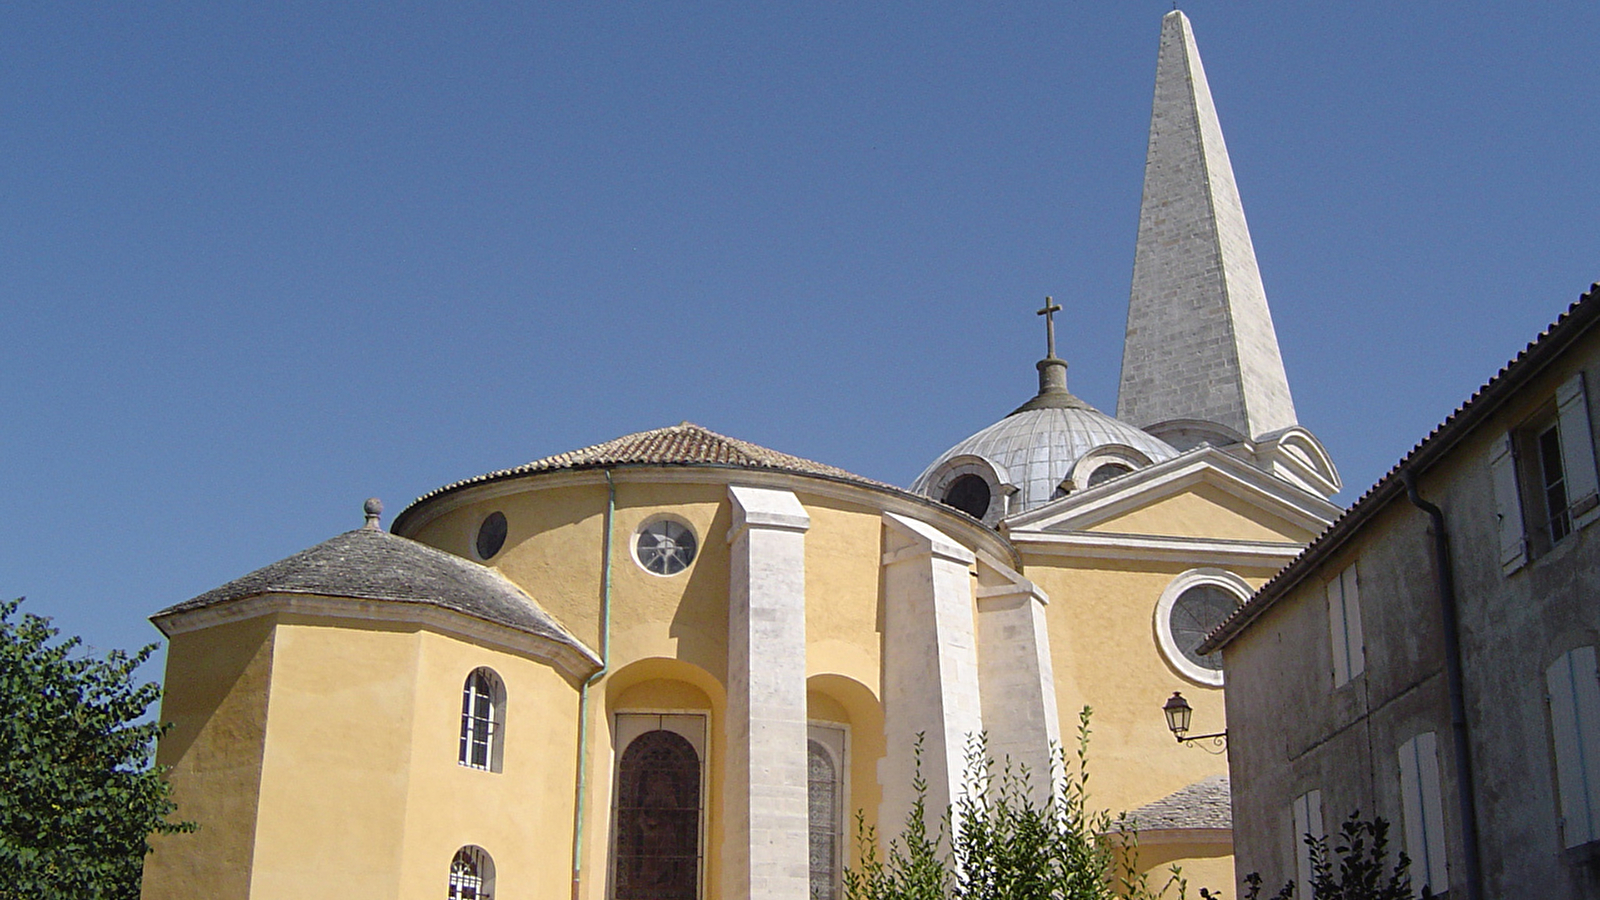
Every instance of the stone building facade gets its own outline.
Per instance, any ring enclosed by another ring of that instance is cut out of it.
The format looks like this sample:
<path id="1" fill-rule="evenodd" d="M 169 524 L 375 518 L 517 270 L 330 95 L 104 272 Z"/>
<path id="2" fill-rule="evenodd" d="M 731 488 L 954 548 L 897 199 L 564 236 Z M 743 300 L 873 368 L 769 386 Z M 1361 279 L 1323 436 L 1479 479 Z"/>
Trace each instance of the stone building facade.
<path id="1" fill-rule="evenodd" d="M 1353 811 L 1391 821 L 1396 847 L 1409 853 L 1413 883 L 1453 897 L 1600 898 L 1600 692 L 1595 662 L 1600 633 L 1600 538 L 1594 424 L 1600 421 L 1600 292 L 1598 285 L 1411 452 L 1201 647 L 1223 652 L 1226 677 L 1235 843 L 1239 872 L 1261 872 L 1269 886 L 1308 877 L 1303 834 L 1332 834 Z"/>

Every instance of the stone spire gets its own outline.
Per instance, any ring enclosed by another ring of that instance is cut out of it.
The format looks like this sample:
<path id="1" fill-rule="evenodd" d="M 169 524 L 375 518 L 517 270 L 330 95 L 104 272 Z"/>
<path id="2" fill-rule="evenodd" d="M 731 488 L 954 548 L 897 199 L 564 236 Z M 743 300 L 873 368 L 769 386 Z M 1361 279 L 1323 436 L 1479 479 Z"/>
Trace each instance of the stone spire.
<path id="1" fill-rule="evenodd" d="M 1298 423 L 1253 248 L 1218 119 L 1188 19 L 1175 9 L 1163 21 L 1117 414 L 1120 419 L 1144 428 L 1180 418 L 1215 423 L 1251 439 Z"/>

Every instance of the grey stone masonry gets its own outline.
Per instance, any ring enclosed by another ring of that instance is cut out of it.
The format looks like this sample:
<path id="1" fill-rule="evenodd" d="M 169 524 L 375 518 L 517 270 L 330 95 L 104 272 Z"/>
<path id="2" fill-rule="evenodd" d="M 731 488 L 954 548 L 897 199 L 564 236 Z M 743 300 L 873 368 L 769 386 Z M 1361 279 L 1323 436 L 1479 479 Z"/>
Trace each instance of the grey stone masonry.
<path id="1" fill-rule="evenodd" d="M 730 900 L 805 900 L 809 895 L 804 537 L 811 520 L 794 493 L 764 488 L 729 486 L 732 505 L 727 726 L 730 787 L 725 819 L 724 896 Z"/>
<path id="2" fill-rule="evenodd" d="M 1142 427 L 1176 419 L 1195 419 L 1222 424 L 1251 438 L 1298 423 L 1253 247 L 1211 94 L 1187 17 L 1175 10 L 1164 17 L 1162 30 L 1117 413 L 1118 418 Z"/>
<path id="3" fill-rule="evenodd" d="M 987 732 L 989 753 L 998 762 L 1026 768 L 1031 775 L 1029 784 L 1033 801 L 1042 805 L 1049 800 L 1053 788 L 1052 753 L 1061 742 L 1054 674 L 1045 615 L 1046 595 L 1033 584 L 1000 561 L 980 552 L 976 593 L 980 696 L 983 722 Z"/>
<path id="4" fill-rule="evenodd" d="M 884 512 L 883 603 L 883 698 L 887 752 L 879 764 L 879 782 L 882 788 L 879 819 L 885 829 L 897 829 L 913 805 L 916 743 L 921 740 L 921 773 L 927 784 L 926 803 L 931 815 L 938 815 L 960 796 L 967 741 L 983 732 L 977 640 L 970 569 L 976 554 L 926 522 Z"/>

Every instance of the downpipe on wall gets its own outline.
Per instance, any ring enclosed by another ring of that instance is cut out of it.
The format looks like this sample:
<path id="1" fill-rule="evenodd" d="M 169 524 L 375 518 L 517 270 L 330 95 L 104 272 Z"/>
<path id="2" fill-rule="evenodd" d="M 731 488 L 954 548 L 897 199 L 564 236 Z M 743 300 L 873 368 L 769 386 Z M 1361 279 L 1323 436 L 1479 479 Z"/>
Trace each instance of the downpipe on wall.
<path id="1" fill-rule="evenodd" d="M 611 470 L 606 469 L 607 501 L 605 517 L 602 557 L 602 584 L 600 618 L 600 667 L 579 686 L 578 727 L 573 849 L 571 865 L 571 900 L 579 900 L 580 894 L 588 794 L 587 774 L 589 702 L 590 688 L 608 673 L 609 665 L 609 652 L 612 584 L 613 529 L 615 509 L 615 487 Z"/>
<path id="2" fill-rule="evenodd" d="M 1432 521 L 1435 581 L 1443 619 L 1445 659 L 1450 708 L 1456 789 L 1462 828 L 1467 900 L 1483 900 L 1478 825 L 1464 694 L 1464 683 L 1458 619 L 1458 608 L 1448 539 L 1442 509 L 1420 497 L 1414 472 L 1410 468 L 1401 470 L 1400 475 L 1411 503 L 1428 514 Z"/>

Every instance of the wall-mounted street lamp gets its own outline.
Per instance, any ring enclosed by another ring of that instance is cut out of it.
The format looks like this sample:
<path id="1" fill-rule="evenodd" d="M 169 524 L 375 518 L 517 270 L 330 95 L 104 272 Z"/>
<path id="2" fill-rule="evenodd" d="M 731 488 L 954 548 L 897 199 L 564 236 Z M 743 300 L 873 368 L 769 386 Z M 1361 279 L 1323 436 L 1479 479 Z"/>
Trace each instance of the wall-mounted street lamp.
<path id="1" fill-rule="evenodd" d="M 1168 727 L 1180 744 L 1208 740 L 1215 746 L 1222 750 L 1226 749 L 1227 731 L 1209 734 L 1188 736 L 1192 714 L 1192 709 L 1180 692 L 1176 692 L 1167 700 L 1163 707 Z"/>

